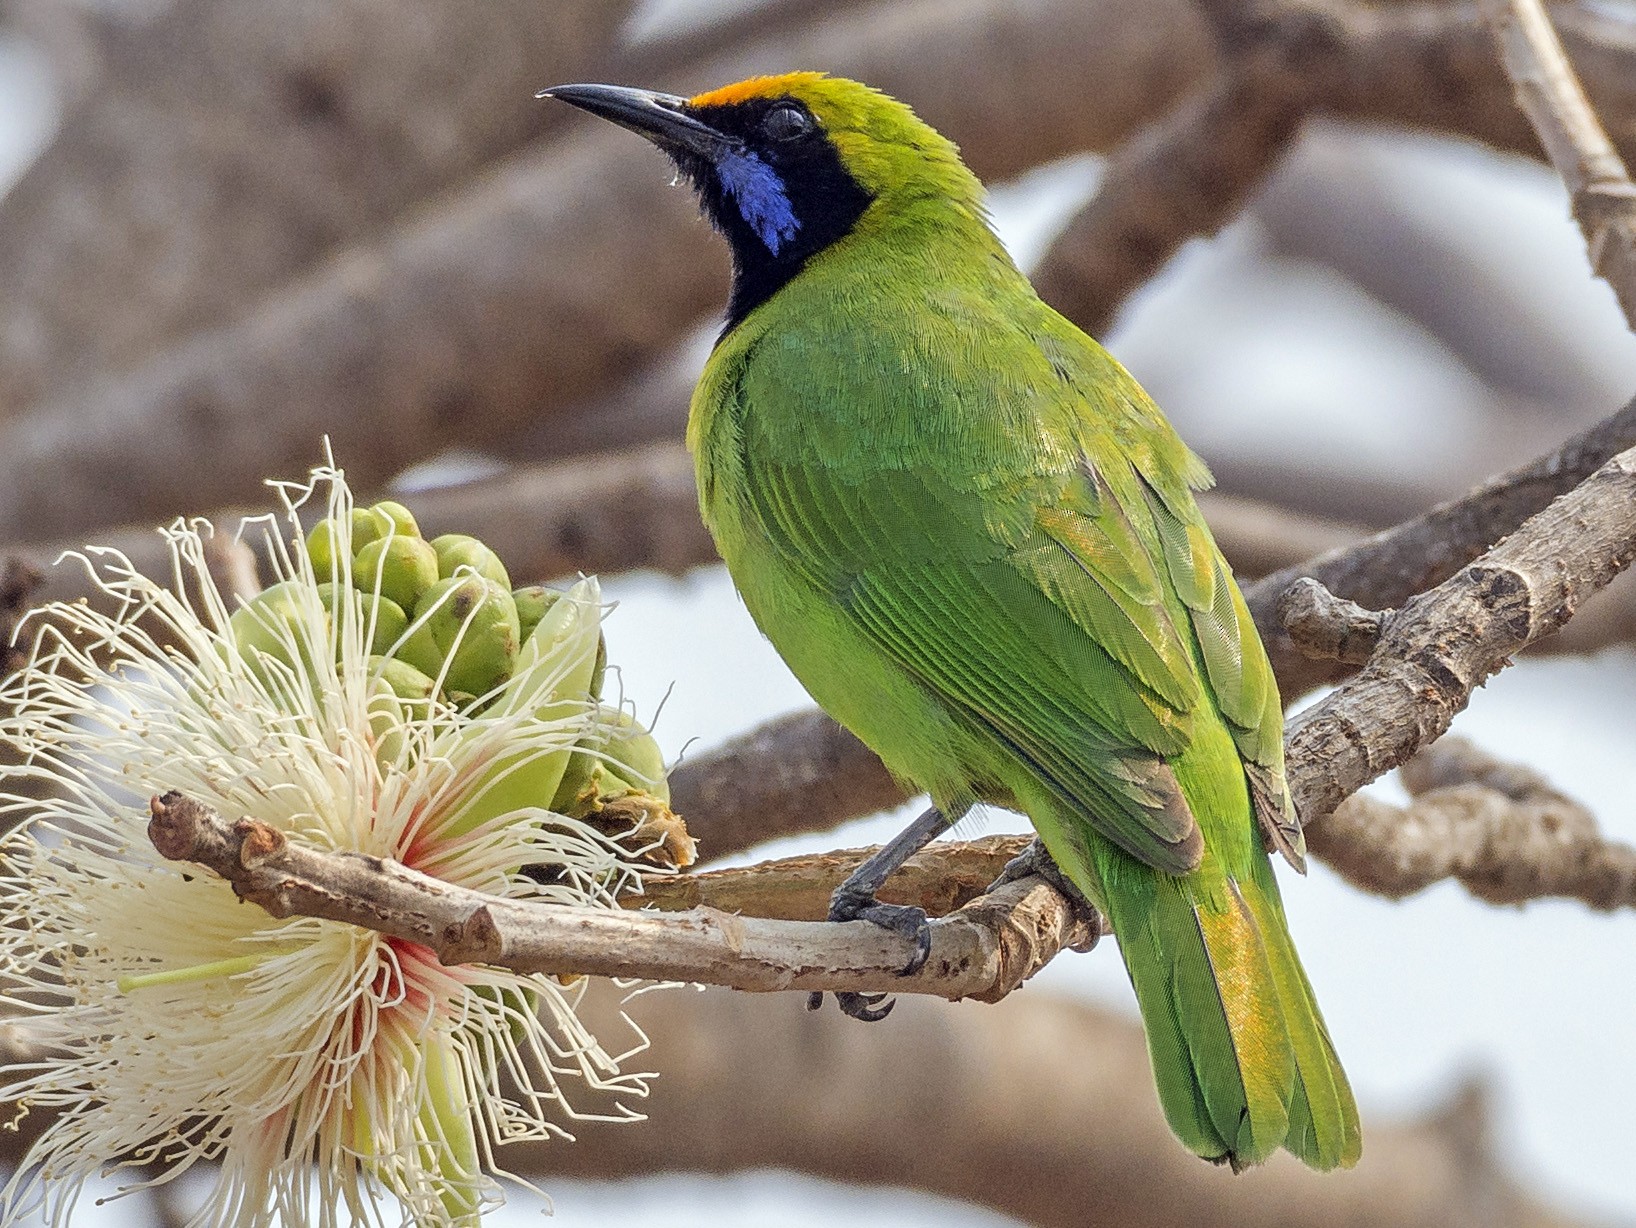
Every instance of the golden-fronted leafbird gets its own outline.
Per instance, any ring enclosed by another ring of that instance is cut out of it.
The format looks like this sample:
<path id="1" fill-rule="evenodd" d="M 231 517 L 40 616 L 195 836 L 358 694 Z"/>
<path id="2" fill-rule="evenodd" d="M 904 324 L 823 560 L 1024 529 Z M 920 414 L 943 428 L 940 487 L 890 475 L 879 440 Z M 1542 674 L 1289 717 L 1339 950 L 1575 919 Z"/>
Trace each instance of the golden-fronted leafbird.
<path id="1" fill-rule="evenodd" d="M 1192 496 L 1210 477 L 1140 387 L 1104 349 L 1040 300 L 989 227 L 981 187 L 950 143 L 899 102 L 857 82 L 799 73 L 751 80 L 690 98 L 606 85 L 562 86 L 543 92 L 639 132 L 667 151 L 731 246 L 735 269 L 726 323 L 692 400 L 689 429 L 703 516 L 752 616 L 819 704 L 878 753 L 894 774 L 929 794 L 934 808 L 838 892 L 832 917 L 863 917 L 925 938 L 925 915 L 872 899 L 886 871 L 979 800 L 1025 811 L 1056 866 L 1110 920 L 1141 1008 L 1161 1103 L 1174 1131 L 1196 1154 L 1242 1168 L 1284 1147 L 1315 1168 L 1352 1165 L 1361 1150 L 1356 1106 L 1287 929 L 1267 845 L 1301 868 L 1304 850 L 1284 779 L 1281 700 L 1251 616 Z M 878 1018 L 872 999 L 843 995 L 850 1013 Z"/>

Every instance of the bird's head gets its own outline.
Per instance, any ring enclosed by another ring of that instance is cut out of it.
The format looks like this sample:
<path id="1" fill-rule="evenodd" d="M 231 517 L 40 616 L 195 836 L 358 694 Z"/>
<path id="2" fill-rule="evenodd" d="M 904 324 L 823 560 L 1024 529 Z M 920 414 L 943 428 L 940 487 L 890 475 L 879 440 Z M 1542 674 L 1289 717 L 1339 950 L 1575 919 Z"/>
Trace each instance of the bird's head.
<path id="1" fill-rule="evenodd" d="M 800 72 L 747 80 L 689 98 L 619 86 L 582 84 L 553 87 L 540 95 L 564 101 L 642 134 L 663 149 L 697 190 L 704 210 L 734 249 L 735 284 L 728 322 L 735 322 L 792 278 L 811 257 L 857 232 L 882 232 L 923 210 L 982 222 L 981 187 L 961 162 L 954 145 L 917 118 L 909 106 L 863 84 L 814 72 Z M 922 220 L 936 226 L 936 215 Z"/>

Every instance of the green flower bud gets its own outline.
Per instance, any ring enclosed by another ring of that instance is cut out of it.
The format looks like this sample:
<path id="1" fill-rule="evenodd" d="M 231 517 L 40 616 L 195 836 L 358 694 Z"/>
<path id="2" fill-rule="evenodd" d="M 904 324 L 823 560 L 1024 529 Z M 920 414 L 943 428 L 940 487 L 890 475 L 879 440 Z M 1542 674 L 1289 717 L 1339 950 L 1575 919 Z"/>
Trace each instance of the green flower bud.
<path id="1" fill-rule="evenodd" d="M 305 539 L 305 547 L 317 580 L 325 580 L 338 574 L 336 551 L 336 527 L 333 520 L 327 518 L 318 522 Z"/>
<path id="2" fill-rule="evenodd" d="M 596 657 L 596 646 L 600 628 L 600 593 L 594 578 L 580 581 L 548 610 L 519 652 L 511 683 L 494 698 L 487 711 L 492 715 L 508 715 L 527 701 L 531 718 L 538 721 L 585 722 L 590 704 L 588 689 Z M 450 834 L 457 834 L 503 814 L 527 808 L 546 809 L 557 794 L 572 751 L 566 748 L 548 755 L 503 756 L 476 784 Z M 540 670 L 558 678 L 547 703 L 537 704 Z"/>
<path id="3" fill-rule="evenodd" d="M 520 632 L 523 639 L 527 639 L 548 610 L 561 598 L 562 594 L 556 590 L 539 585 L 532 585 L 514 589 L 512 594 L 518 610 Z"/>
<path id="4" fill-rule="evenodd" d="M 445 534 L 430 542 L 437 554 L 440 578 L 453 577 L 459 568 L 465 567 L 508 591 L 511 587 L 510 578 L 502 562 L 492 550 L 476 538 L 460 534 Z"/>
<path id="5" fill-rule="evenodd" d="M 366 546 L 375 541 L 392 536 L 419 538 L 419 528 L 413 517 L 402 504 L 391 501 L 383 501 L 366 508 L 353 508 L 351 515 L 351 548 L 355 557 Z"/>
<path id="6" fill-rule="evenodd" d="M 367 705 L 368 720 L 377 760 L 383 768 L 406 767 L 406 754 L 411 748 L 405 729 L 409 722 L 424 718 L 436 693 L 435 682 L 419 670 L 398 659 L 376 655 L 368 659 L 371 692 Z"/>
<path id="7" fill-rule="evenodd" d="M 370 673 L 384 688 L 397 698 L 412 703 L 423 703 L 435 697 L 436 685 L 433 679 L 420 670 L 397 658 L 373 655 L 368 660 Z"/>
<path id="8" fill-rule="evenodd" d="M 405 655 L 416 667 L 436 677 L 441 671 L 444 693 L 483 697 L 510 677 L 517 660 L 521 640 L 515 603 L 508 590 L 480 576 L 469 573 L 440 580 L 427 589 L 416 606 L 416 622 L 429 630 L 443 663 L 437 671 L 427 670 L 420 661 Z"/>
<path id="9" fill-rule="evenodd" d="M 406 610 L 414 609 L 420 598 L 439 578 L 437 555 L 429 543 L 416 536 L 393 536 L 372 541 L 357 552 L 353 568 L 353 584 L 364 593 L 377 591 Z"/>
<path id="10" fill-rule="evenodd" d="M 670 798 L 665 762 L 657 742 L 648 731 L 626 713 L 621 712 L 605 746 L 606 761 L 619 776 L 642 791 L 667 803 Z"/>
<path id="11" fill-rule="evenodd" d="M 632 716 L 620 710 L 604 706 L 598 709 L 595 728 L 581 742 L 566 767 L 550 809 L 579 818 L 595 811 L 603 801 L 639 791 L 668 804 L 670 796 L 663 757 L 655 740 Z"/>
<path id="12" fill-rule="evenodd" d="M 307 672 L 311 671 L 311 643 L 320 630 L 311 625 L 311 610 L 305 596 L 309 589 L 302 582 L 291 580 L 270 586 L 230 615 L 229 626 L 241 654 L 255 667 L 260 657 L 269 657 L 293 668 L 297 668 L 297 656 L 303 658 Z"/>
<path id="13" fill-rule="evenodd" d="M 367 510 L 376 517 L 385 517 L 389 520 L 396 535 L 417 538 L 422 536 L 417 522 L 408 508 L 399 502 L 388 500 L 384 500 L 374 504 Z M 354 542 L 354 550 L 358 550 L 358 544 Z"/>
<path id="14" fill-rule="evenodd" d="M 402 636 L 408 627 L 409 619 L 403 608 L 389 598 L 368 596 L 349 587 L 344 588 L 330 581 L 317 585 L 317 593 L 333 624 L 338 598 L 351 601 L 357 626 L 361 634 L 368 636 L 367 653 L 374 655 L 385 655 Z M 335 634 L 335 654 L 338 661 L 344 648 L 341 634 Z"/>

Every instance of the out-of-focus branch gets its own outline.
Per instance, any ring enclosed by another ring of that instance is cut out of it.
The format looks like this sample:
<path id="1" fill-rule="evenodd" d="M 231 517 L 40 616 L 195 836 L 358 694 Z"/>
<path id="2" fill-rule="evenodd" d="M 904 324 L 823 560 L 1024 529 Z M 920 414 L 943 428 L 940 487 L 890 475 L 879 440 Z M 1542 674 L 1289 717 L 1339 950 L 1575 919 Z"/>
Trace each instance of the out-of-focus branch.
<path id="1" fill-rule="evenodd" d="M 520 156 L 458 197 L 330 265 L 244 318 L 194 337 L 132 371 L 39 406 L 15 425 L 0 458 L 0 530 L 32 540 L 81 529 L 95 509 L 103 519 L 169 514 L 167 473 L 186 467 L 204 503 L 248 498 L 262 473 L 296 469 L 325 428 L 364 486 L 455 440 L 482 445 L 610 390 L 637 361 L 660 356 L 721 298 L 723 263 L 682 192 L 666 193 L 658 156 L 624 134 L 577 131 L 576 138 Z M 821 63 L 877 82 L 906 97 L 961 142 L 976 169 L 992 178 L 1077 148 L 1105 148 L 1175 98 L 1214 57 L 1197 12 L 1179 0 L 1003 5 L 996 0 L 923 0 L 891 6 L 680 75 L 688 87 L 758 70 Z M 1511 148 L 1533 140 L 1512 105 L 1481 24 L 1460 6 L 1397 6 L 1376 12 L 1329 1 L 1369 25 L 1326 81 L 1325 107 L 1345 115 L 1437 126 Z M 1636 114 L 1636 49 L 1571 24 L 1568 30 L 1598 103 L 1612 118 Z M 1027 70 L 974 75 L 965 66 L 977 62 L 1027 65 Z M 1086 79 L 1098 80 L 1095 106 L 1082 106 Z"/>
<path id="2" fill-rule="evenodd" d="M 100 30 L 98 82 L 68 114 L 59 135 L 6 196 L 0 230 L 0 413 L 61 392 L 80 378 L 139 362 L 161 345 L 227 317 L 345 242 L 367 236 L 405 209 L 463 179 L 558 118 L 532 100 L 540 85 L 587 71 L 632 6 L 629 0 L 418 0 L 411 20 L 394 0 L 269 5 L 261 0 L 175 0 L 141 20 L 109 14 L 81 17 Z"/>
<path id="3" fill-rule="evenodd" d="M 1313 578 L 1332 593 L 1377 610 L 1400 605 L 1410 597 L 1446 579 L 1556 498 L 1585 480 L 1612 457 L 1636 444 L 1636 401 L 1606 420 L 1575 436 L 1544 457 L 1487 481 L 1467 494 L 1434 507 L 1421 516 L 1349 546 L 1274 573 L 1245 587 L 1245 596 L 1269 652 L 1286 703 L 1323 683 L 1343 677 L 1351 670 L 1338 664 L 1312 661 L 1299 652 L 1277 618 L 1277 602 L 1290 585 L 1304 576 Z"/>
<path id="4" fill-rule="evenodd" d="M 1628 372 L 1605 349 L 1603 334 L 1587 334 L 1575 317 L 1563 317 L 1551 301 L 1527 294 L 1519 273 L 1494 260 L 1445 209 L 1425 206 L 1451 187 L 1449 162 L 1419 150 L 1406 156 L 1398 133 L 1321 119 L 1308 124 L 1295 152 L 1246 210 L 1270 246 L 1270 257 L 1315 262 L 1338 271 L 1372 298 L 1421 325 L 1493 391 L 1484 430 L 1448 456 L 1450 486 L 1396 514 L 1369 522 L 1380 528 L 1399 521 L 1510 462 L 1489 459 L 1497 454 L 1512 458 L 1539 453 L 1581 423 L 1592 421 L 1629 392 Z M 1490 200 L 1472 200 L 1467 217 L 1492 207 Z M 1230 479 L 1233 470 L 1218 468 L 1218 479 Z"/>
<path id="5" fill-rule="evenodd" d="M 1636 330 L 1636 189 L 1622 159 L 1596 116 L 1540 0 L 1482 0 L 1482 10 L 1493 31 L 1505 68 L 1515 87 L 1517 99 L 1570 193 L 1574 214 L 1584 232 L 1593 269 L 1611 285 L 1632 328 Z"/>
<path id="6" fill-rule="evenodd" d="M 673 808 L 693 823 L 702 817 L 708 826 L 694 833 L 700 840 L 700 858 L 711 859 L 736 852 L 781 835 L 826 829 L 854 817 L 874 813 L 907 800 L 908 793 L 891 777 L 878 757 L 828 716 L 814 709 L 778 718 L 706 752 L 684 758 L 669 775 Z"/>
<path id="7" fill-rule="evenodd" d="M 1197 500 L 1216 541 L 1239 578 L 1254 578 L 1365 537 L 1364 528 L 1299 513 L 1275 504 L 1213 490 L 1199 493 Z"/>
<path id="8" fill-rule="evenodd" d="M 1498 147 L 1534 152 L 1532 136 L 1505 102 L 1506 88 L 1474 5 L 1420 2 L 1378 7 L 1346 0 L 1212 0 L 1203 6 L 1224 35 L 1228 66 L 1162 124 L 1133 138 L 1111 161 L 1103 187 L 1049 249 L 1034 277 L 1046 298 L 1094 334 L 1105 328 L 1127 296 L 1146 281 L 1185 240 L 1219 230 L 1271 168 L 1305 115 L 1323 113 L 1371 121 L 1396 122 L 1468 135 Z M 1582 55 L 1588 82 L 1607 114 L 1628 117 L 1636 108 L 1636 46 L 1616 24 L 1587 13 L 1566 16 L 1564 34 Z"/>
<path id="9" fill-rule="evenodd" d="M 597 1034 L 615 1034 L 628 1014 L 652 1041 L 640 1060 L 661 1074 L 640 1106 L 646 1123 L 582 1121 L 572 1125 L 576 1141 L 507 1144 L 496 1157 L 506 1168 L 551 1188 L 552 1180 L 629 1178 L 674 1172 L 725 1173 L 776 1168 L 844 1181 L 912 1188 L 985 1206 L 1038 1228 L 1079 1228 L 1088 1221 L 1140 1228 L 1225 1222 L 1247 1228 L 1490 1228 L 1612 1228 L 1543 1206 L 1520 1179 L 1515 1159 L 1492 1139 L 1488 1096 L 1480 1084 L 1467 1083 L 1444 1105 L 1409 1123 L 1370 1119 L 1365 1157 L 1344 1179 L 1309 1171 L 1285 1154 L 1241 1175 L 1200 1162 L 1177 1143 L 1157 1107 L 1142 1030 L 1132 1018 L 1046 993 L 1024 993 L 983 1008 L 901 999 L 889 1025 L 864 1027 L 834 1011 L 807 1012 L 783 996 L 749 996 L 718 990 L 641 994 L 598 981 L 581 1002 L 580 1014 Z M 53 1114 L 39 1107 L 0 1137 L 0 1158 L 14 1165 Z M 25 1021 L 0 1033 L 0 1062 L 39 1061 Z"/>
<path id="10" fill-rule="evenodd" d="M 627 1010 L 654 1042 L 644 1059 L 662 1073 L 645 1104 L 646 1126 L 577 1124 L 578 1143 L 509 1146 L 500 1157 L 512 1170 L 547 1177 L 613 1178 L 672 1171 L 732 1172 L 778 1167 L 838 1180 L 906 1186 L 989 1207 L 1038 1228 L 1115 1224 L 1125 1228 L 1172 1228 L 1180 1224 L 1227 1224 L 1257 1228 L 1580 1228 L 1574 1220 L 1550 1211 L 1524 1191 L 1513 1156 L 1490 1140 L 1486 1099 L 1475 1086 L 1462 1090 L 1451 1104 L 1412 1124 L 1369 1120 L 1364 1159 L 1344 1178 L 1310 1172 L 1285 1154 L 1240 1176 L 1200 1162 L 1174 1141 L 1157 1106 L 1143 1035 L 1134 1020 L 1037 992 L 1023 992 L 987 1009 L 904 998 L 889 1023 L 863 1028 L 836 1012 L 808 1013 L 787 1000 L 711 992 L 644 995 L 624 1004 L 610 991 L 588 1000 L 594 1026 Z"/>
<path id="11" fill-rule="evenodd" d="M 797 922 L 737 916 L 703 907 L 677 913 L 645 913 L 539 904 L 491 896 L 447 883 L 384 859 L 305 848 L 256 820 L 229 821 L 183 794 L 153 798 L 149 837 L 162 857 L 204 865 L 229 881 L 238 895 L 279 918 L 302 914 L 367 927 L 430 948 L 444 964 L 475 962 L 532 972 L 704 983 L 757 992 L 788 990 L 914 993 L 998 1001 L 1066 946 L 1088 947 L 1100 936 L 1100 917 L 1084 915 L 1039 877 L 1020 878 L 930 924 L 930 954 L 918 969 L 903 975 L 916 951 L 912 941 L 868 922 Z"/>
<path id="12" fill-rule="evenodd" d="M 1407 809 L 1364 795 L 1351 796 L 1332 814 L 1312 824 L 1307 833 L 1310 850 L 1360 889 L 1390 898 L 1402 898 L 1446 878 L 1456 878 L 1474 895 L 1493 904 L 1513 904 L 1546 896 L 1574 898 L 1602 911 L 1636 906 L 1636 848 L 1604 838 L 1589 810 L 1528 769 L 1496 760 L 1463 740 L 1448 737 L 1402 767 L 1401 778 L 1415 798 Z"/>
<path id="13" fill-rule="evenodd" d="M 518 581 L 552 579 L 581 572 L 598 574 L 649 568 L 674 575 L 717 560 L 715 547 L 699 516 L 692 461 L 680 443 L 663 443 L 627 452 L 594 455 L 552 465 L 517 468 L 476 483 L 402 495 L 428 539 L 449 531 L 476 535 L 497 552 Z"/>
<path id="14" fill-rule="evenodd" d="M 1358 674 L 1292 719 L 1285 736 L 1291 793 L 1298 811 L 1308 822 L 1335 809 L 1339 802 L 1440 736 L 1467 703 L 1473 689 L 1506 664 L 1513 653 L 1564 624 L 1582 601 L 1636 559 L 1636 447 L 1616 455 L 1582 483 L 1528 520 L 1510 537 L 1436 587 L 1413 597 L 1387 617 L 1370 660 Z"/>
<path id="15" fill-rule="evenodd" d="M 22 664 L 26 654 L 13 643 L 19 622 L 37 602 L 37 594 L 44 582 L 43 571 L 25 558 L 12 556 L 0 558 L 0 681 Z"/>
<path id="16" fill-rule="evenodd" d="M 1246 30 L 1245 12 L 1256 6 L 1210 0 L 1200 5 L 1218 29 L 1227 61 L 1212 80 L 1165 119 L 1137 134 L 1112 154 L 1095 196 L 1049 247 L 1033 277 L 1040 296 L 1092 334 L 1101 335 L 1128 294 L 1151 278 L 1186 239 L 1215 233 L 1236 215 L 1248 194 L 1265 178 L 1289 147 L 1311 103 L 1325 42 L 1319 27 L 1299 13 L 1292 22 L 1264 21 Z"/>

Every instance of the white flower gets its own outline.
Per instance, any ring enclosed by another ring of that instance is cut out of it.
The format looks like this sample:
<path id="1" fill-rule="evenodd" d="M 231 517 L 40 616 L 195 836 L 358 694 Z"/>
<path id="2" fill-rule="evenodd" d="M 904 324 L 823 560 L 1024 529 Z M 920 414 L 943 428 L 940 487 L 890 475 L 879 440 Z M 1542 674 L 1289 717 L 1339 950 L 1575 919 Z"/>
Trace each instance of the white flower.
<path id="1" fill-rule="evenodd" d="M 584 581 L 559 605 L 555 636 L 529 640 L 512 677 L 475 716 L 433 701 L 404 705 L 382 683 L 365 602 L 322 602 L 305 550 L 288 551 L 273 517 L 261 525 L 280 580 L 295 581 L 268 633 L 283 640 L 276 658 L 239 651 L 205 561 L 204 522 L 170 528 L 176 592 L 138 575 L 121 554 L 96 550 L 85 561 L 117 612 L 57 605 L 38 623 L 32 661 L 0 688 L 0 740 L 25 758 L 0 781 L 0 820 L 19 824 L 0 844 L 0 885 L 7 914 L 0 929 L 0 993 L 43 1056 L 0 1072 L 0 1097 L 55 1116 L 0 1197 L 0 1223 L 41 1208 L 51 1223 L 67 1220 L 84 1181 L 111 1168 L 151 1167 L 130 1189 L 173 1178 L 203 1160 L 220 1167 L 200 1224 L 471 1223 L 499 1198 L 495 1145 L 564 1134 L 563 1118 L 636 1118 L 623 1100 L 645 1094 L 645 1075 L 627 1074 L 574 1015 L 580 984 L 479 966 L 445 967 L 426 949 L 364 929 L 308 918 L 276 921 L 208 873 L 162 860 L 145 837 L 147 797 L 177 788 L 232 819 L 249 816 L 316 847 L 373 853 L 468 887 L 515 898 L 609 907 L 638 871 L 629 854 L 588 826 L 546 811 L 553 777 L 595 717 L 584 693 L 597 649 L 600 612 L 595 581 Z M 321 469 L 309 486 L 280 488 L 288 517 L 322 486 L 339 535 L 348 534 L 350 496 L 338 470 Z M 598 1114 L 569 1106 L 566 1084 L 601 1098 Z M 348 582 L 351 549 L 336 548 L 338 580 Z M 556 867 L 543 884 L 520 873 L 523 865 Z M 48 801 L 26 796 L 43 783 Z"/>

